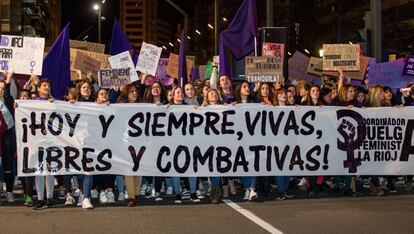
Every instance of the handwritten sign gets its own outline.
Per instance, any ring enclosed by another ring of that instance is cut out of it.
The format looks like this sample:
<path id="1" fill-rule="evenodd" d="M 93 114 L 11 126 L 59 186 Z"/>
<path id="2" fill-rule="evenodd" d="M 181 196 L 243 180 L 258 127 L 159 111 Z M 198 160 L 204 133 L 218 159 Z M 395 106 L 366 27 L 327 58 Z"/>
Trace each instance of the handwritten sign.
<path id="1" fill-rule="evenodd" d="M 174 79 L 170 77 L 166 74 L 166 72 L 168 65 L 168 58 L 160 58 L 158 63 L 157 70 L 155 76 L 149 75 L 146 80 L 145 83 L 147 86 L 151 85 L 155 82 L 159 82 L 165 86 L 168 86 L 173 84 Z"/>
<path id="2" fill-rule="evenodd" d="M 98 53 L 87 51 L 76 49 L 71 48 L 70 51 L 71 68 L 73 68 L 73 64 L 75 60 L 75 56 L 78 50 L 85 54 L 100 62 L 100 69 L 102 70 L 111 68 L 108 58 L 110 57 L 110 55 Z"/>
<path id="3" fill-rule="evenodd" d="M 368 79 L 370 84 L 378 84 L 390 87 L 394 90 L 396 90 L 414 82 L 412 76 L 402 75 L 402 71 L 405 63 L 404 58 L 402 58 L 391 62 L 379 63 L 375 63 L 375 60 L 370 60 L 368 74 L 367 80 Z"/>
<path id="4" fill-rule="evenodd" d="M 110 64 L 112 68 L 130 68 L 130 72 L 131 82 L 137 81 L 139 79 L 133 62 L 130 54 L 129 51 L 126 51 L 119 54 L 112 56 L 111 55 L 108 59 Z"/>
<path id="5" fill-rule="evenodd" d="M 149 74 L 153 76 L 155 76 L 157 70 L 158 62 L 160 58 L 162 52 L 162 48 L 154 45 L 143 42 L 136 66 L 136 70 L 143 72 L 147 72 Z"/>
<path id="6" fill-rule="evenodd" d="M 179 59 L 179 55 L 172 53 L 170 53 L 168 65 L 167 70 L 167 75 L 168 75 L 173 78 L 178 79 L 178 73 Z M 191 72 L 191 71 L 193 64 L 191 60 L 187 59 L 186 58 L 187 68 L 187 78 L 189 79 Z"/>
<path id="7" fill-rule="evenodd" d="M 100 87 L 105 88 L 115 88 L 119 87 L 124 86 L 130 83 L 130 70 L 131 69 L 128 68 L 124 69 L 115 69 L 99 70 L 99 77 L 98 82 Z"/>
<path id="8" fill-rule="evenodd" d="M 43 58 L 45 43 L 45 39 L 43 38 L 25 37 L 19 36 L 1 35 L 0 40 L 0 71 L 12 71 L 17 74 L 28 74 L 41 75 L 42 73 Z"/>
<path id="9" fill-rule="evenodd" d="M 341 68 L 345 71 L 360 71 L 360 55 L 359 53 L 360 49 L 359 45 L 349 44 L 324 44 L 323 47 L 324 56 L 323 57 L 323 71 L 336 71 Z"/>
<path id="10" fill-rule="evenodd" d="M 414 76 L 414 56 L 410 55 L 412 56 L 406 56 L 406 57 L 404 61 L 404 66 L 403 68 L 402 75 L 405 75 Z"/>
<path id="11" fill-rule="evenodd" d="M 277 57 L 283 64 L 284 48 L 284 44 L 276 43 L 272 43 L 264 42 L 262 45 L 262 56 L 268 56 Z"/>
<path id="12" fill-rule="evenodd" d="M 72 48 L 84 50 L 92 52 L 104 54 L 105 50 L 105 45 L 103 44 L 87 42 L 83 41 L 75 40 L 69 40 L 70 49 L 71 48 Z"/>
<path id="13" fill-rule="evenodd" d="M 73 68 L 79 70 L 86 75 L 91 74 L 91 77 L 96 80 L 98 77 L 98 72 L 100 69 L 100 62 L 97 60 L 91 57 L 79 50 L 76 52 L 73 64 Z"/>
<path id="14" fill-rule="evenodd" d="M 257 57 L 250 56 L 245 58 L 246 67 L 245 65 L 246 71 L 246 79 L 250 82 L 259 82 L 257 81 L 264 82 L 284 82 L 283 77 L 283 65 L 281 61 L 276 57 L 265 56 Z"/>

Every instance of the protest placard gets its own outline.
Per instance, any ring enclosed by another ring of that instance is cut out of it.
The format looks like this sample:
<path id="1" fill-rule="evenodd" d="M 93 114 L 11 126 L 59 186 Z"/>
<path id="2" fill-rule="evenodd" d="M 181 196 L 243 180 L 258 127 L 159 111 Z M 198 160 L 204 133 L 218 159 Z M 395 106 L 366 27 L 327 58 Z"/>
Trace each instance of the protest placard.
<path id="1" fill-rule="evenodd" d="M 103 88 L 117 88 L 128 85 L 130 82 L 130 68 L 123 68 L 121 69 L 115 69 L 99 70 L 99 75 L 98 82 L 100 87 Z"/>
<path id="2" fill-rule="evenodd" d="M 73 67 L 71 68 L 79 70 L 84 74 L 87 75 L 91 75 L 92 78 L 96 80 L 98 77 L 98 72 L 100 69 L 100 62 L 97 60 L 89 56 L 79 49 L 78 51 L 76 51 L 73 63 Z"/>
<path id="3" fill-rule="evenodd" d="M 166 73 L 167 68 L 168 64 L 168 58 L 160 58 L 158 64 L 157 71 L 155 75 L 156 76 L 153 76 L 149 75 L 146 80 L 145 83 L 147 85 L 151 85 L 155 82 L 160 82 L 162 85 L 167 86 L 172 85 L 174 80 L 173 78 L 169 77 Z"/>
<path id="4" fill-rule="evenodd" d="M 404 65 L 402 73 L 402 75 L 405 75 L 414 76 L 414 56 L 410 55 L 408 56 L 406 56 L 404 60 Z"/>
<path id="5" fill-rule="evenodd" d="M 134 64 L 130 54 L 129 51 L 124 51 L 126 52 L 123 52 L 113 56 L 110 56 L 108 59 L 111 66 L 111 68 L 130 68 L 130 74 L 131 82 L 137 81 L 139 79 L 138 76 L 137 72 L 136 72 Z"/>
<path id="6" fill-rule="evenodd" d="M 199 76 L 201 81 L 202 79 L 202 81 L 206 79 L 205 73 L 206 71 L 207 65 L 200 65 L 199 68 Z"/>
<path id="7" fill-rule="evenodd" d="M 172 105 L 168 108 L 161 108 L 153 104 L 131 104 L 103 105 L 82 102 L 75 105 L 60 101 L 51 102 L 19 101 L 16 110 L 17 166 L 18 176 L 27 176 L 81 174 L 103 174 L 147 176 L 202 177 L 219 176 L 300 176 L 365 175 L 406 175 L 411 173 L 414 166 L 412 135 L 414 128 L 414 108 L 402 108 L 397 111 L 390 111 L 388 107 L 378 108 L 312 107 L 307 106 L 297 107 L 275 108 L 268 105 L 246 104 L 241 105 L 213 106 L 195 109 L 187 105 Z"/>
<path id="8" fill-rule="evenodd" d="M 386 86 L 390 87 L 395 91 L 402 87 L 405 87 L 406 85 L 414 83 L 413 76 L 403 75 L 402 74 L 405 62 L 403 58 L 389 62 L 381 63 L 375 63 L 375 60 L 370 60 L 368 74 L 367 78 L 370 84 L 381 84 L 382 86 Z"/>
<path id="9" fill-rule="evenodd" d="M 284 55 L 284 45 L 285 44 L 264 42 L 262 45 L 262 56 L 269 56 L 276 57 L 278 58 L 278 62 L 281 62 L 283 65 Z"/>
<path id="10" fill-rule="evenodd" d="M 78 52 L 76 51 L 81 51 L 85 54 L 100 62 L 100 69 L 102 70 L 106 69 L 110 69 L 111 67 L 108 59 L 110 55 L 97 53 L 93 52 L 76 49 L 71 48 L 70 50 L 70 54 L 71 68 L 73 68 L 73 65 L 76 53 Z"/>
<path id="11" fill-rule="evenodd" d="M 323 68 L 322 63 L 322 59 L 320 58 L 314 57 L 310 57 L 309 64 L 307 72 L 310 74 L 312 74 L 318 76 L 322 76 Z"/>
<path id="12" fill-rule="evenodd" d="M 309 57 L 298 51 L 297 50 L 289 60 L 288 63 L 288 67 L 289 73 L 288 71 L 289 78 L 291 81 L 296 80 L 304 80 L 308 82 L 311 82 L 315 84 L 319 84 L 322 82 L 321 81 L 320 77 L 309 74 L 307 72 L 309 64 Z"/>
<path id="13" fill-rule="evenodd" d="M 343 71 L 360 71 L 360 48 L 358 44 L 323 44 L 323 59 L 322 57 L 323 64 L 323 71 L 336 71 L 341 68 Z"/>
<path id="14" fill-rule="evenodd" d="M 162 50 L 162 48 L 148 43 L 143 42 L 136 66 L 136 70 L 144 73 L 146 72 L 154 77 L 157 71 L 158 62 L 160 58 Z"/>
<path id="15" fill-rule="evenodd" d="M 105 44 L 94 43 L 90 42 L 75 40 L 69 40 L 70 49 L 71 48 L 83 50 L 84 50 L 97 53 L 104 54 L 105 50 Z"/>
<path id="16" fill-rule="evenodd" d="M 284 82 L 283 77 L 283 65 L 281 61 L 277 57 L 265 56 L 253 57 L 255 56 L 249 56 L 245 58 L 246 80 L 252 82 Z"/>
<path id="17" fill-rule="evenodd" d="M 42 75 L 43 57 L 44 54 L 45 40 L 44 38 L 27 37 L 6 35 L 1 35 L 0 40 L 0 71 L 12 71 L 17 74 L 27 74 Z"/>
<path id="18" fill-rule="evenodd" d="M 167 70 L 167 75 L 173 78 L 178 79 L 178 71 L 179 59 L 179 55 L 172 53 L 170 53 L 168 65 Z M 189 79 L 191 72 L 191 71 L 193 64 L 191 60 L 187 59 L 186 58 L 187 72 L 187 79 Z"/>

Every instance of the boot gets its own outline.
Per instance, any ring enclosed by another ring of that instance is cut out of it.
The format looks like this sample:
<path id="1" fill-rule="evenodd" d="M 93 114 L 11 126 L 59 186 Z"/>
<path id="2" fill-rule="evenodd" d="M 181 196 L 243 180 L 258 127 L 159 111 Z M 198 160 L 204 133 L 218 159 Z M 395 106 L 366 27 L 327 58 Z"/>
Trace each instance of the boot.
<path id="1" fill-rule="evenodd" d="M 212 204 L 216 204 L 218 203 L 217 196 L 217 188 L 213 187 L 212 189 L 211 187 L 210 196 L 210 200 Z"/>
<path id="2" fill-rule="evenodd" d="M 223 198 L 228 198 L 229 196 L 229 185 L 224 185 L 222 186 L 223 192 Z"/>
<path id="3" fill-rule="evenodd" d="M 236 195 L 237 193 L 236 187 L 235 186 L 234 181 L 233 179 L 229 179 L 228 181 L 228 185 L 230 190 L 231 195 Z"/>
<path id="4" fill-rule="evenodd" d="M 384 196 L 385 195 L 384 190 L 380 187 L 376 187 L 376 191 L 377 191 L 376 195 L 379 196 Z"/>

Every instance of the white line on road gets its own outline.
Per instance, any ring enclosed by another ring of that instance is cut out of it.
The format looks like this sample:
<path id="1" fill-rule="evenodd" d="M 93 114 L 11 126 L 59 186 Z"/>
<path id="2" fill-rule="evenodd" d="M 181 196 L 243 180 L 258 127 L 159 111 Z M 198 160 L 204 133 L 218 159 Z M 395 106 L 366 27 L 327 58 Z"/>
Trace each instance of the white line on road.
<path id="1" fill-rule="evenodd" d="M 264 229 L 271 233 L 278 234 L 282 234 L 284 233 L 274 227 L 270 224 L 260 218 L 250 211 L 241 207 L 235 203 L 228 199 L 223 199 L 224 202 L 232 208 L 246 217 Z"/>

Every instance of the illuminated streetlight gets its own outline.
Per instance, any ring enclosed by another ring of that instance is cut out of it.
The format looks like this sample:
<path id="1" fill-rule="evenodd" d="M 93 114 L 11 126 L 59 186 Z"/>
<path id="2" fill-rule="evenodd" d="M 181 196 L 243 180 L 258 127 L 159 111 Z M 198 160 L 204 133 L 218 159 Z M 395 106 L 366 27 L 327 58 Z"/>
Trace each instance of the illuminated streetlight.
<path id="1" fill-rule="evenodd" d="M 201 32 L 197 30 L 194 31 L 198 34 L 201 35 Z"/>
<path id="2" fill-rule="evenodd" d="M 192 38 L 189 36 L 186 37 L 190 40 Z"/>
<path id="3" fill-rule="evenodd" d="M 222 20 L 225 22 L 227 22 L 227 18 L 223 17 L 222 16 Z"/>
<path id="4" fill-rule="evenodd" d="M 169 44 L 171 47 L 175 47 L 174 46 L 170 41 Z"/>
<path id="5" fill-rule="evenodd" d="M 166 46 L 162 46 L 163 49 L 167 50 L 167 47 Z"/>
<path id="6" fill-rule="evenodd" d="M 208 27 L 212 29 L 214 29 L 214 27 L 210 24 L 208 24 Z"/>
<path id="7" fill-rule="evenodd" d="M 98 12 L 98 43 L 101 43 L 101 6 L 99 4 L 95 3 L 93 6 L 93 9 Z"/>
<path id="8" fill-rule="evenodd" d="M 290 57 L 292 55 L 289 51 L 288 54 Z"/>
<path id="9" fill-rule="evenodd" d="M 180 43 L 181 43 L 181 40 L 179 39 L 176 40 Z"/>
<path id="10" fill-rule="evenodd" d="M 93 10 L 98 11 L 100 8 L 98 4 L 94 4 L 93 6 Z"/>
<path id="11" fill-rule="evenodd" d="M 309 54 L 310 54 L 310 53 L 306 48 L 304 51 Z"/>

